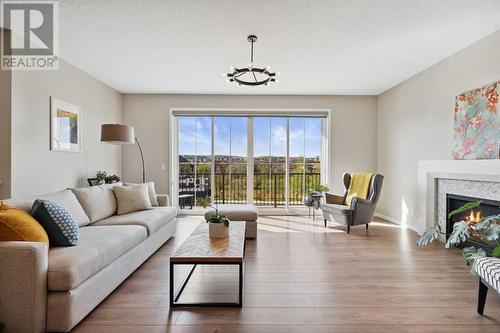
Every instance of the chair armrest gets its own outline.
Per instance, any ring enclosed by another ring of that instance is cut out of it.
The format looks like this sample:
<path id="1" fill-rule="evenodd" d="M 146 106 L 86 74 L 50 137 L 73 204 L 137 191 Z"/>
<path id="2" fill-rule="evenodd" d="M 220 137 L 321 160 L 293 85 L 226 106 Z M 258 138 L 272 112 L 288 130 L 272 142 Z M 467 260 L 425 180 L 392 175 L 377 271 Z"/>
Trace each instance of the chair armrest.
<path id="1" fill-rule="evenodd" d="M 0 244 L 0 321 L 5 325 L 4 332 L 45 332 L 46 324 L 47 275 L 48 265 L 48 244 L 39 242 L 25 242 L 3 241 Z"/>
<path id="2" fill-rule="evenodd" d="M 372 203 L 371 201 L 357 197 L 353 197 L 351 201 L 351 208 L 354 209 L 355 209 L 357 205 L 371 205 Z"/>
<path id="3" fill-rule="evenodd" d="M 332 204 L 336 204 L 340 205 L 344 204 L 345 199 L 344 196 L 339 196 L 332 193 L 324 192 L 325 203 Z"/>
<path id="4" fill-rule="evenodd" d="M 376 204 L 374 202 L 364 199 L 358 197 L 354 197 L 351 202 L 351 210 L 353 211 L 352 224 L 353 225 L 370 223 L 375 211 Z"/>
<path id="5" fill-rule="evenodd" d="M 169 200 L 169 196 L 165 194 L 157 194 L 158 206 L 169 206 L 170 204 Z"/>

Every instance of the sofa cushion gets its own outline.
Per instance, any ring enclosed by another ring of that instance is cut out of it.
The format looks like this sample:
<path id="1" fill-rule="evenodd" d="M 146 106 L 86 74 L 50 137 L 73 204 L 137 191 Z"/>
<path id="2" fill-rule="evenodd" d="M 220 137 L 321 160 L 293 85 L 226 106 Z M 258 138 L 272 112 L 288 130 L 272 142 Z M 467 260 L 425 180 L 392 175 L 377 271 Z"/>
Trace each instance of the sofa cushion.
<path id="1" fill-rule="evenodd" d="M 0 200 L 0 241 L 17 241 L 40 242 L 48 243 L 49 241 L 47 233 L 41 225 L 30 214 L 23 210 L 6 204 Z"/>
<path id="2" fill-rule="evenodd" d="M 115 214 L 117 210 L 117 205 L 115 196 L 113 192 L 113 187 L 123 185 L 119 181 L 118 183 L 93 186 L 85 188 L 73 188 L 72 190 L 89 218 L 91 223 L 93 223 Z"/>
<path id="3" fill-rule="evenodd" d="M 229 220 L 238 221 L 255 221 L 258 217 L 258 213 L 256 207 L 252 205 L 238 204 L 231 204 L 227 205 L 218 205 L 219 214 L 225 215 Z M 205 213 L 205 218 L 207 219 L 215 214 L 215 209 L 210 207 Z"/>
<path id="4" fill-rule="evenodd" d="M 36 199 L 34 203 L 31 214 L 43 227 L 47 233 L 51 246 L 74 246 L 78 244 L 79 240 L 79 229 L 77 223 L 67 211 L 63 207 L 52 201 L 46 200 L 40 200 Z"/>
<path id="5" fill-rule="evenodd" d="M 121 215 L 133 212 L 152 209 L 152 207 L 149 196 L 148 191 L 148 184 L 139 184 L 138 185 L 126 186 L 119 186 L 113 187 L 113 191 L 115 195 L 117 203 L 117 215 Z"/>
<path id="6" fill-rule="evenodd" d="M 141 226 L 89 226 L 80 228 L 80 242 L 77 246 L 71 247 L 50 248 L 48 255 L 48 289 L 54 291 L 64 291 L 74 288 L 84 281 L 110 264 L 125 253 L 146 239 L 147 235 L 146 229 Z"/>
<path id="7" fill-rule="evenodd" d="M 334 204 L 330 204 L 325 203 L 321 204 L 321 209 L 326 211 L 334 213 L 348 216 L 352 214 L 352 212 L 350 208 L 350 206 Z"/>
<path id="8" fill-rule="evenodd" d="M 159 206 L 157 195 L 155 188 L 155 183 L 153 182 L 149 182 L 147 183 L 146 183 L 148 187 L 148 193 L 150 200 L 152 206 Z M 124 186 L 129 186 L 138 185 L 141 183 L 124 183 Z"/>
<path id="9" fill-rule="evenodd" d="M 89 218 L 83 209 L 75 195 L 71 190 L 67 189 L 58 192 L 43 194 L 24 199 L 7 200 L 6 203 L 29 212 L 31 211 L 33 204 L 36 199 L 47 200 L 52 201 L 58 204 L 67 210 L 80 227 L 90 224 Z"/>
<path id="10" fill-rule="evenodd" d="M 98 226 L 111 225 L 138 225 L 146 227 L 148 231 L 148 235 L 151 235 L 162 227 L 171 222 L 177 216 L 177 210 L 173 207 L 154 207 L 153 209 L 145 211 L 140 211 L 122 215 L 117 215 L 107 218 L 96 223 L 94 225 Z"/>

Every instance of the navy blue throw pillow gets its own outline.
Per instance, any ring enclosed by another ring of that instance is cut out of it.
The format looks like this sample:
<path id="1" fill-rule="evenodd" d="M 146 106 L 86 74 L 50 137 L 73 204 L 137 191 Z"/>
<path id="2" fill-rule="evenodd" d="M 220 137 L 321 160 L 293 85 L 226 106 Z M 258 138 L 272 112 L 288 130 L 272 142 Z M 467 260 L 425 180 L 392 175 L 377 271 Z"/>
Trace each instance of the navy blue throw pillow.
<path id="1" fill-rule="evenodd" d="M 52 201 L 46 200 L 42 200 L 36 199 L 31 210 L 31 215 L 40 223 L 45 230 L 49 238 L 49 244 L 52 246 L 74 246 L 78 244 L 79 240 L 79 228 L 76 222 L 66 210 L 58 204 Z"/>

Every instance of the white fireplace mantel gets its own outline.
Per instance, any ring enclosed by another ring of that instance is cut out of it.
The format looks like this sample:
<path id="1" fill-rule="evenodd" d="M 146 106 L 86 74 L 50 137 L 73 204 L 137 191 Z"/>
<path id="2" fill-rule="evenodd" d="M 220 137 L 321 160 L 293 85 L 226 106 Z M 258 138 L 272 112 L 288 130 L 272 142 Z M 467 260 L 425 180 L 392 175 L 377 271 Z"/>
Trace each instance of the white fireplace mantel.
<path id="1" fill-rule="evenodd" d="M 421 235 L 426 229 L 436 225 L 436 201 L 437 192 L 436 189 L 438 179 L 453 179 L 494 182 L 500 182 L 500 160 L 453 160 L 431 161 L 418 161 L 418 178 L 417 182 L 418 192 L 417 217 L 415 229 Z"/>

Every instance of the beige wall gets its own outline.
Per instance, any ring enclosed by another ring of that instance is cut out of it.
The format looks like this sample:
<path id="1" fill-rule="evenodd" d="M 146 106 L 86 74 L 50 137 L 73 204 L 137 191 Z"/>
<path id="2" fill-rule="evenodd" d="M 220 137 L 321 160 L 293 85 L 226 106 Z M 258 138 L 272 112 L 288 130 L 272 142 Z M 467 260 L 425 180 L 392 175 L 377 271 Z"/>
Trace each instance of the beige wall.
<path id="1" fill-rule="evenodd" d="M 121 174 L 121 148 L 100 143 L 100 124 L 105 123 L 116 123 L 121 121 L 121 94 L 71 65 L 61 61 L 59 71 L 14 71 L 12 77 L 12 197 L 21 197 L 41 193 L 55 191 L 74 186 L 85 186 L 87 177 L 95 175 L 96 170 L 106 170 L 112 173 Z M 50 95 L 60 99 L 83 107 L 82 123 L 83 127 L 82 135 L 83 151 L 79 153 L 61 152 L 50 151 L 49 124 L 49 109 Z"/>
<path id="2" fill-rule="evenodd" d="M 332 122 L 333 134 L 332 141 L 330 177 L 333 181 L 334 191 L 341 192 L 340 181 L 341 174 L 346 171 L 376 171 L 376 97 L 372 96 L 263 96 L 241 95 L 159 95 L 125 94 L 123 98 L 123 123 L 131 125 L 135 127 L 136 134 L 141 142 L 145 154 L 147 178 L 156 181 L 159 192 L 168 192 L 170 188 L 170 182 L 168 178 L 169 158 L 169 108 L 179 107 L 210 108 L 330 108 L 332 112 Z M 123 158 L 122 167 L 124 179 L 131 181 L 139 181 L 141 176 L 138 151 L 136 147 L 131 146 L 123 148 Z M 166 166 L 166 170 L 161 170 L 162 163 Z"/>
<path id="3" fill-rule="evenodd" d="M 10 198 L 11 180 L 11 72 L 6 70 L 0 70 L 0 199 Z M 7 30 L 0 29 L 0 34 L 7 33 Z M 0 63 L 2 60 L 0 54 Z M 1 37 L 0 40 L 4 40 Z"/>
<path id="4" fill-rule="evenodd" d="M 385 178 L 384 188 L 378 209 L 380 213 L 412 226 L 416 224 L 417 188 L 417 161 L 422 160 L 450 160 L 453 143 L 453 119 L 454 97 L 460 93 L 500 79 L 500 30 L 395 87 L 380 95 L 377 102 L 378 124 L 378 140 L 377 169 Z"/>

